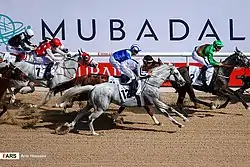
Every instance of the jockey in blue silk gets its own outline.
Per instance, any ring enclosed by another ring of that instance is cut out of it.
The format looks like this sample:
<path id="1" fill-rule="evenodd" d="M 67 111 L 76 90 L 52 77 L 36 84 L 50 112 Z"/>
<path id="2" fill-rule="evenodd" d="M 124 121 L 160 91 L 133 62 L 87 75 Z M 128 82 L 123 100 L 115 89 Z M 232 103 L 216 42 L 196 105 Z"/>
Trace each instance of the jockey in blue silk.
<path id="1" fill-rule="evenodd" d="M 129 81 L 126 83 L 130 85 L 130 93 L 132 97 L 136 92 L 136 83 L 137 85 L 136 77 L 134 73 L 128 66 L 127 60 L 131 60 L 132 56 L 135 56 L 141 51 L 138 45 L 133 45 L 129 48 L 131 49 L 126 49 L 120 50 L 115 52 L 110 56 L 109 61 L 112 65 L 115 68 L 122 74 L 123 74 L 129 77 Z"/>

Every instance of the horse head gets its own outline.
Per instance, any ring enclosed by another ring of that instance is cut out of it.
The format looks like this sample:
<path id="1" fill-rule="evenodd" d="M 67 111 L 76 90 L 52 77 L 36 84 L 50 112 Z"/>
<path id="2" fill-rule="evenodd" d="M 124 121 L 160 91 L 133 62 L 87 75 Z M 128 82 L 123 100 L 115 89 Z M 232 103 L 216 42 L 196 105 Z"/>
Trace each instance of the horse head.
<path id="1" fill-rule="evenodd" d="M 153 62 L 151 62 L 143 63 L 142 70 L 146 71 L 150 71 L 149 70 L 159 66 L 163 65 L 163 63 L 161 59 L 159 58 L 158 57 L 158 61 L 153 60 Z"/>
<path id="2" fill-rule="evenodd" d="M 250 67 L 250 60 L 246 57 L 248 56 L 244 55 L 236 46 L 234 53 L 234 55 L 238 56 L 236 58 L 236 66 L 241 67 Z"/>
<path id="3" fill-rule="evenodd" d="M 94 60 L 93 59 L 89 54 L 85 52 L 81 49 L 82 50 L 78 50 L 78 52 L 80 56 L 80 58 L 79 58 L 81 63 L 80 64 L 84 66 L 88 66 L 92 67 L 97 68 L 98 64 L 99 63 Z"/>
<path id="4" fill-rule="evenodd" d="M 185 82 L 184 78 L 182 76 L 177 68 L 172 64 L 164 64 L 162 65 L 161 65 L 152 69 L 152 74 L 150 78 L 151 79 L 152 77 L 153 82 L 156 82 L 156 80 L 160 80 L 158 82 L 160 83 L 162 81 L 171 81 L 176 82 L 179 87 L 184 86 Z"/>

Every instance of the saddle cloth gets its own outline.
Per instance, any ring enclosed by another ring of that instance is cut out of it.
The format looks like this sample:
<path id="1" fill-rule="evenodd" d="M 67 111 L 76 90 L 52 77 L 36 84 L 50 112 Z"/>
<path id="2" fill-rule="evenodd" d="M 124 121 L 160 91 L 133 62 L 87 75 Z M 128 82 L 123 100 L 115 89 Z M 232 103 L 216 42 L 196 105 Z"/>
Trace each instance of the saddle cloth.
<path id="1" fill-rule="evenodd" d="M 133 97 L 128 97 L 128 93 L 130 88 L 128 84 L 125 84 L 121 83 L 121 82 L 119 77 L 109 76 L 108 82 L 111 83 L 113 83 L 117 85 L 119 93 L 123 103 L 128 102 L 135 101 L 136 103 L 136 99 L 133 95 Z"/>
<path id="2" fill-rule="evenodd" d="M 203 84 L 201 80 L 200 81 L 198 77 L 201 71 L 200 67 L 196 66 L 189 66 L 189 75 L 191 79 L 192 85 L 202 86 Z M 210 85 L 210 83 L 212 79 L 214 71 L 214 67 L 213 66 L 209 66 L 207 70 L 206 71 L 206 84 L 209 85 Z"/>

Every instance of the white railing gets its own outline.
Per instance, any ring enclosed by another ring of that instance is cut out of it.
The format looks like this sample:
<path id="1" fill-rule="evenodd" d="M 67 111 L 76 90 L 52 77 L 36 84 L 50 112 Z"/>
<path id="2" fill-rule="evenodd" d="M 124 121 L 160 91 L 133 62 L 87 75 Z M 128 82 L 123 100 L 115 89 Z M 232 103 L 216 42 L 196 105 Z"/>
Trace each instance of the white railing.
<path id="1" fill-rule="evenodd" d="M 164 57 L 177 58 L 181 58 L 185 57 L 186 61 L 186 63 L 188 66 L 190 62 L 189 58 L 192 56 L 192 52 L 179 52 L 181 53 L 176 52 L 170 53 L 172 52 L 139 52 L 141 53 L 136 56 L 138 57 L 142 57 L 146 55 L 150 55 L 154 57 Z M 113 52 L 87 52 L 93 57 L 109 57 L 112 53 Z M 214 56 L 215 57 L 219 57 L 223 58 L 228 57 L 228 56 L 233 54 L 233 52 L 223 52 L 219 53 L 215 53 Z M 246 55 L 250 60 L 250 52 L 248 52 L 246 53 L 243 54 Z"/>

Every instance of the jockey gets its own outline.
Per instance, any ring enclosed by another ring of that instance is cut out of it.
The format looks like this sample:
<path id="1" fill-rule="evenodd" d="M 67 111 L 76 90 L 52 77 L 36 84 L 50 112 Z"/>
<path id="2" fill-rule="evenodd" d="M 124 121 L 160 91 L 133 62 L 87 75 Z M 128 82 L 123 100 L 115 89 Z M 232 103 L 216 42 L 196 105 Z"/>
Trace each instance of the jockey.
<path id="1" fill-rule="evenodd" d="M 42 57 L 44 64 L 48 64 L 47 65 L 44 76 L 45 79 L 49 80 L 53 77 L 51 74 L 51 69 L 54 63 L 54 62 L 58 62 L 62 60 L 62 59 L 68 55 L 68 53 L 64 52 L 64 50 L 63 46 L 61 42 L 58 38 L 54 38 L 52 39 L 44 42 L 35 50 L 38 57 Z M 55 53 L 58 53 L 64 57 L 57 57 L 53 54 Z"/>
<path id="2" fill-rule="evenodd" d="M 206 71 L 209 65 L 216 66 L 222 66 L 222 63 L 218 62 L 213 58 L 214 54 L 214 52 L 219 52 L 224 45 L 223 44 L 221 40 L 216 40 L 212 43 L 214 44 L 205 44 L 200 46 L 196 46 L 192 54 L 192 58 L 203 65 L 203 66 L 201 69 L 201 71 L 198 78 L 206 85 Z"/>
<path id="3" fill-rule="evenodd" d="M 146 56 L 142 59 L 141 59 L 138 61 L 137 61 L 133 59 L 129 59 L 123 62 L 125 63 L 128 68 L 132 71 L 134 76 L 136 77 L 136 76 L 140 78 L 145 78 L 151 76 L 151 73 L 147 73 L 149 72 L 142 69 L 142 68 L 146 60 L 149 56 L 148 54 L 147 56 Z M 141 91 L 141 80 L 137 80 L 138 84 L 137 91 L 135 87 L 134 90 L 130 91 L 128 95 L 128 97 L 131 97 L 135 95 L 139 95 Z M 127 76 L 123 74 L 121 74 L 121 79 L 123 83 L 124 81 L 122 80 L 127 80 L 128 76 Z M 153 59 L 151 56 L 150 57 Z M 136 86 L 136 83 L 135 84 Z"/>
<path id="4" fill-rule="evenodd" d="M 15 55 L 16 57 L 16 62 L 21 60 L 24 59 L 24 55 L 25 51 L 29 51 L 36 47 L 36 46 L 31 43 L 30 40 L 34 35 L 34 33 L 32 29 L 30 28 L 26 28 L 25 31 L 21 33 L 16 35 L 9 39 L 7 44 L 6 46 L 6 50 L 11 53 Z"/>
<path id="5" fill-rule="evenodd" d="M 130 85 L 130 92 L 135 92 L 136 90 L 136 79 L 135 75 L 131 69 L 128 66 L 127 60 L 129 60 L 133 57 L 130 56 L 135 56 L 141 51 L 138 45 L 133 45 L 129 48 L 131 49 L 126 49 L 120 50 L 114 53 L 110 56 L 109 61 L 112 65 L 114 67 L 121 73 L 129 77 L 129 81 L 126 83 Z"/>

